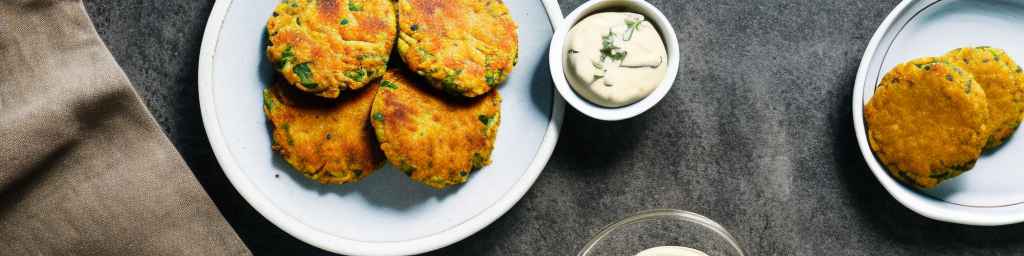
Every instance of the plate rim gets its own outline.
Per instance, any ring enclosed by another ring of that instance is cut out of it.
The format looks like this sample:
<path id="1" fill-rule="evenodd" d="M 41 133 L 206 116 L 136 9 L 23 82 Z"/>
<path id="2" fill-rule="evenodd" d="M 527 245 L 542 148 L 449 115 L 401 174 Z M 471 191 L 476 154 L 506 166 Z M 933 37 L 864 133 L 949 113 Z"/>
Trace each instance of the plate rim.
<path id="1" fill-rule="evenodd" d="M 203 123 L 209 142 L 219 165 L 232 185 L 249 204 L 266 219 L 290 235 L 306 243 L 327 251 L 342 254 L 375 255 L 396 255 L 415 254 L 433 251 L 460 241 L 490 225 L 514 206 L 532 186 L 550 159 L 558 140 L 564 113 L 565 102 L 552 86 L 552 99 L 551 112 L 545 134 L 537 153 L 524 174 L 501 198 L 475 216 L 443 231 L 423 237 L 399 242 L 374 242 L 356 241 L 334 236 L 310 227 L 285 213 L 264 196 L 241 170 L 234 157 L 229 151 L 216 116 L 216 106 L 213 101 L 213 62 L 222 27 L 233 0 L 217 0 L 213 7 L 204 30 L 198 66 L 198 81 L 199 101 Z M 560 8 L 556 0 L 536 0 L 542 3 L 554 31 L 563 16 Z"/>
<path id="2" fill-rule="evenodd" d="M 853 90 L 852 109 L 852 118 L 858 147 L 866 163 L 876 178 L 891 196 L 910 210 L 925 217 L 938 221 L 977 226 L 999 226 L 1024 222 L 1024 212 L 1020 204 L 995 207 L 971 207 L 955 204 L 930 197 L 905 186 L 895 180 L 888 174 L 875 157 L 868 144 L 863 116 L 864 100 L 864 90 L 867 77 L 876 53 L 886 34 L 895 24 L 896 20 L 906 14 L 909 7 L 919 3 L 935 3 L 943 0 L 903 0 L 889 13 L 872 36 L 865 50 L 860 63 Z M 1011 209 L 1017 212 L 1006 211 Z"/>

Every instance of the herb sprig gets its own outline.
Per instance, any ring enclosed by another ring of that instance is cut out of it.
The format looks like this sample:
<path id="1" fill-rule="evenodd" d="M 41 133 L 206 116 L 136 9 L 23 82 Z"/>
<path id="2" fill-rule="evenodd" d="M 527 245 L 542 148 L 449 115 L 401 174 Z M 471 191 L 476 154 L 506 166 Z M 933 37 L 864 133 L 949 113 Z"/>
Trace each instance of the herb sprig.
<path id="1" fill-rule="evenodd" d="M 625 23 L 627 27 L 624 33 L 623 40 L 626 41 L 630 41 L 633 36 L 633 34 L 637 31 L 642 23 L 642 19 L 627 19 L 626 18 Z"/>
<path id="2" fill-rule="evenodd" d="M 607 35 L 602 36 L 602 48 L 600 49 L 602 62 L 608 59 L 615 61 L 621 61 L 627 56 L 627 52 L 623 50 L 619 47 L 615 45 L 615 37 L 618 35 L 610 30 Z"/>

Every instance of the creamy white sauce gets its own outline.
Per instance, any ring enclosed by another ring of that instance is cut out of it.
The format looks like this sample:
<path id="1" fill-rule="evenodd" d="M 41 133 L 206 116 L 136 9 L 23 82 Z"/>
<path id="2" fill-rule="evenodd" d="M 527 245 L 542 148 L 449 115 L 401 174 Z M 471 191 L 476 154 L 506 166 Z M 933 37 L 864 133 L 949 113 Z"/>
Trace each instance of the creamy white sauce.
<path id="1" fill-rule="evenodd" d="M 649 95 L 664 79 L 666 72 L 667 55 L 664 43 L 656 28 L 640 14 L 623 12 L 603 12 L 588 16 L 578 23 L 570 30 L 567 44 L 569 49 L 566 53 L 567 64 L 564 68 L 570 83 L 576 92 L 593 103 L 607 107 L 620 107 L 634 103 Z"/>
<path id="2" fill-rule="evenodd" d="M 650 248 L 640 252 L 635 256 L 709 256 L 701 251 L 694 249 L 685 247 L 675 246 L 662 246 Z"/>

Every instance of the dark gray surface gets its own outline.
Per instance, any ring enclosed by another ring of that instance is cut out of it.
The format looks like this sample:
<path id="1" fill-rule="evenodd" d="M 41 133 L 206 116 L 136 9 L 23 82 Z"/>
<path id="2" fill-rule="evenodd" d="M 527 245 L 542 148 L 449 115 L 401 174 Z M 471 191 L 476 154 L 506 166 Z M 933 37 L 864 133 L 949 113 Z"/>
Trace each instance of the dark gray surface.
<path id="1" fill-rule="evenodd" d="M 677 208 L 697 212 L 715 219 L 732 231 L 751 255 L 1024 255 L 1024 225 L 973 227 L 936 222 L 913 213 L 891 198 L 871 175 L 859 154 L 852 131 L 850 101 L 856 69 L 869 38 L 897 1 L 782 1 L 654 0 L 675 25 L 685 60 L 675 87 L 660 105 L 635 119 L 611 123 L 593 121 L 568 107 L 560 141 L 550 162 L 530 192 L 516 206 L 495 223 L 462 242 L 433 253 L 437 255 L 573 255 L 600 227 L 630 213 L 653 208 Z M 307 255 L 327 254 L 286 235 L 255 212 L 231 186 L 219 168 L 206 139 L 198 105 L 196 73 L 200 42 L 212 1 L 87 1 L 86 5 L 100 33 L 142 97 L 217 205 L 248 246 L 258 255 L 296 254 Z M 566 14 L 583 1 L 562 1 Z"/>

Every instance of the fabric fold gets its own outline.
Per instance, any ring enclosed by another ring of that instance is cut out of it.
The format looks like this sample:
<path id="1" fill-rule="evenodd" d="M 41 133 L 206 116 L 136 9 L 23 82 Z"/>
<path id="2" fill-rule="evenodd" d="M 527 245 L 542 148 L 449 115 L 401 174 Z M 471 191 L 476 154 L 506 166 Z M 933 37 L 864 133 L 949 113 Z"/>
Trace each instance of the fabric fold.
<path id="1" fill-rule="evenodd" d="M 126 77 L 96 33 L 80 1 L 15 1 L 0 1 L 0 59 L 4 64 L 0 71 L 0 254 L 11 255 L 115 254 L 150 255 L 244 255 L 250 253 L 218 211 L 146 108 Z"/>

